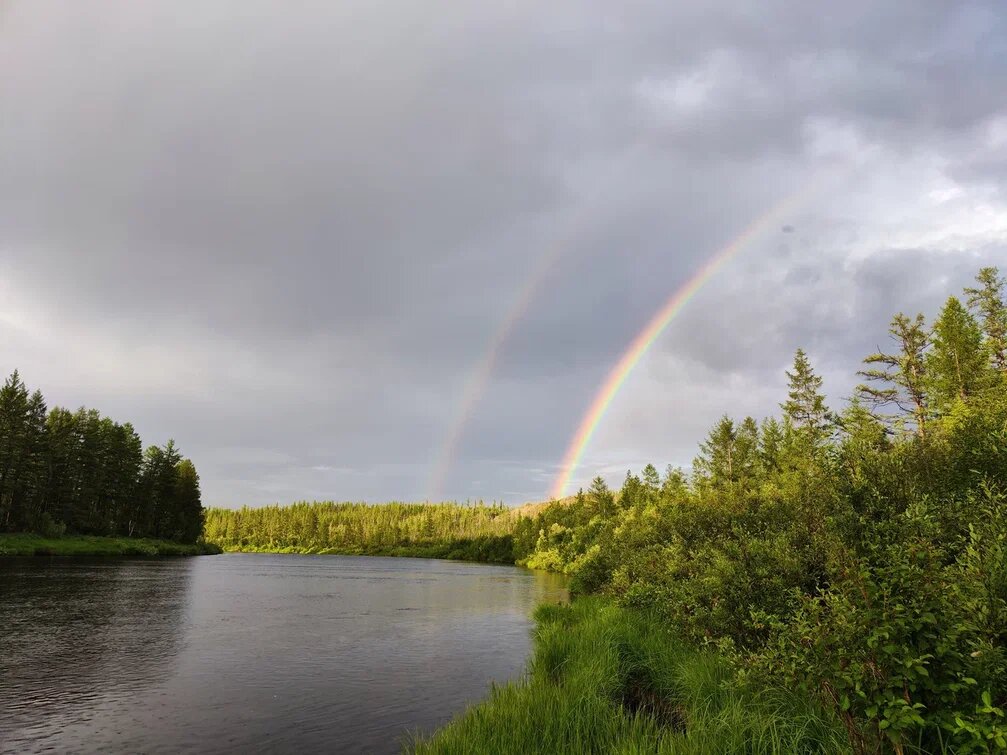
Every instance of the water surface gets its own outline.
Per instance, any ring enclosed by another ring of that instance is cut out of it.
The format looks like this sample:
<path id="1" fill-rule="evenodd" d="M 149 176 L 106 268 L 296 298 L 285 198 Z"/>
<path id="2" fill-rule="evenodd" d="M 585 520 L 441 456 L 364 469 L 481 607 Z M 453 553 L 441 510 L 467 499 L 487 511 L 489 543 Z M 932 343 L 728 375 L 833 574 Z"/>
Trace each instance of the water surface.
<path id="1" fill-rule="evenodd" d="M 521 674 L 530 648 L 530 613 L 539 602 L 563 600 L 566 594 L 560 578 L 517 568 L 430 560 L 355 557 L 234 554 L 224 556 L 161 560 L 50 560 L 0 561 L 0 752 L 242 752 L 257 751 L 398 752 L 405 731 L 430 731 L 485 695 L 491 681 L 501 682 Z"/>

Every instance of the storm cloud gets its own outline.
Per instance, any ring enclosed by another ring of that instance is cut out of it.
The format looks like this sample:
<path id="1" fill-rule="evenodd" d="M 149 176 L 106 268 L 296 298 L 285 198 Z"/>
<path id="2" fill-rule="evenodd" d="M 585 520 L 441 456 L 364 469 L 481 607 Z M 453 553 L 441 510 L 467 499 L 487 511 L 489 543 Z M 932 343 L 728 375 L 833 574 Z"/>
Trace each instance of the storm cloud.
<path id="1" fill-rule="evenodd" d="M 717 251 L 783 198 L 799 198 L 779 225 L 758 235 L 694 297 L 637 368 L 605 417 L 575 481 L 653 463 L 688 464 L 703 433 L 724 412 L 762 417 L 775 411 L 794 349 L 808 349 L 835 405 L 851 393 L 858 360 L 881 343 L 893 312 L 932 312 L 984 264 L 1007 264 L 1007 17 L 998 2 L 702 3 L 424 3 L 126 2 L 14 0 L 0 9 L 0 369 L 17 369 L 55 405 L 89 405 L 134 424 L 149 443 L 173 437 L 199 468 L 207 505 L 254 505 L 305 498 L 423 499 L 466 386 L 502 323 L 519 313 L 472 412 L 440 495 L 519 502 L 544 496 L 579 420 L 612 365 L 654 312 Z M 525 307 L 514 309 L 536 275 L 542 277 Z"/>

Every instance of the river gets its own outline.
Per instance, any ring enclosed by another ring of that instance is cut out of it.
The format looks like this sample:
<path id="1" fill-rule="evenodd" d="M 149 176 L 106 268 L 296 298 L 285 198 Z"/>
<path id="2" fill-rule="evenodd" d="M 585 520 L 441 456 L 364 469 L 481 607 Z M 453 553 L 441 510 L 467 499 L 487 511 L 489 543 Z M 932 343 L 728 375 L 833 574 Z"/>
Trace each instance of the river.
<path id="1" fill-rule="evenodd" d="M 486 695 L 491 684 L 520 676 L 530 650 L 531 612 L 539 602 L 565 599 L 562 579 L 513 567 L 401 558 L 232 554 L 221 556 L 150 560 L 0 560 L 0 752 L 274 752 L 397 753 L 407 732 L 432 730 Z"/>

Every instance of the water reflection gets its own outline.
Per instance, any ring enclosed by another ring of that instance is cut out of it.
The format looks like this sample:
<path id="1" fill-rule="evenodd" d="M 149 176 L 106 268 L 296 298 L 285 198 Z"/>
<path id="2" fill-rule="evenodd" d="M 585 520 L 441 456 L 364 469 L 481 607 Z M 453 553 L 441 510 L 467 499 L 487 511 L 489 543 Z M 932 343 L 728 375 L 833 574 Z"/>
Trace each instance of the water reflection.
<path id="1" fill-rule="evenodd" d="M 485 694 L 489 683 L 519 675 L 529 650 L 530 612 L 538 602 L 566 598 L 560 577 L 507 567 L 407 559 L 233 555 L 182 560 L 0 565 L 0 750 L 228 752 L 305 749 L 345 752 L 394 752 L 406 730 L 430 730 Z"/>

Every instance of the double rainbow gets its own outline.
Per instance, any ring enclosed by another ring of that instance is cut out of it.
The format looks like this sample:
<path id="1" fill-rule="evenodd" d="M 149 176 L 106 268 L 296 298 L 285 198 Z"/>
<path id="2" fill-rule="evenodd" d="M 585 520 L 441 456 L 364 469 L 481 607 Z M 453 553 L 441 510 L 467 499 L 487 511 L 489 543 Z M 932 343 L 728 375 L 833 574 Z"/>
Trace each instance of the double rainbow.
<path id="1" fill-rule="evenodd" d="M 580 464 L 583 455 L 608 408 L 632 371 L 665 329 L 699 290 L 727 263 L 742 249 L 764 231 L 778 224 L 782 218 L 798 204 L 807 198 L 807 192 L 800 192 L 787 197 L 758 218 L 711 258 L 684 284 L 673 293 L 634 339 L 613 368 L 596 394 L 571 441 L 563 458 L 559 473 L 551 489 L 550 498 L 557 499 L 564 496 L 574 473 Z"/>

